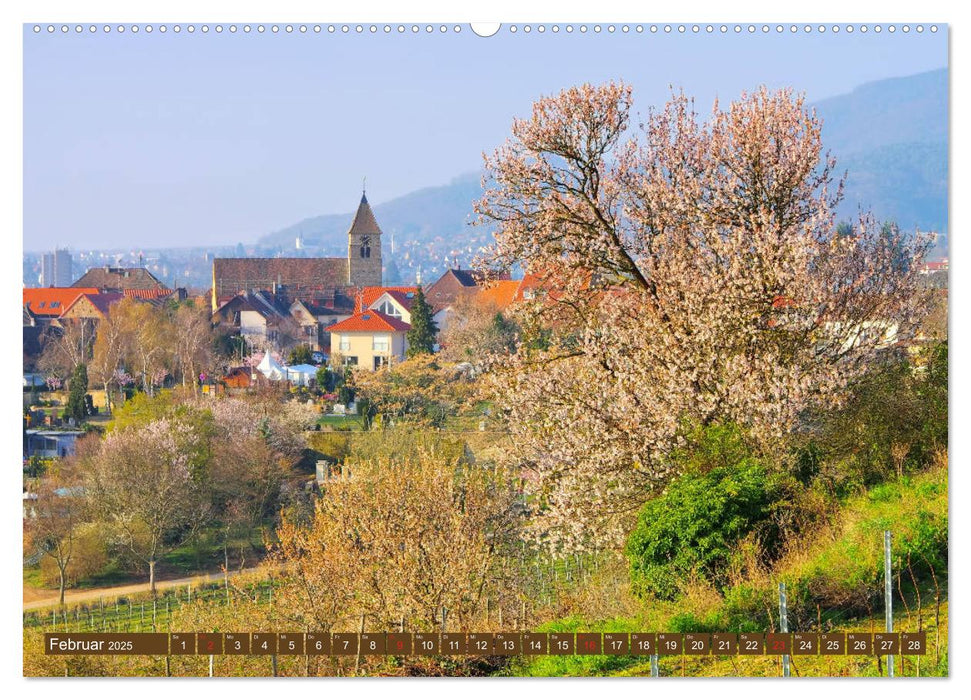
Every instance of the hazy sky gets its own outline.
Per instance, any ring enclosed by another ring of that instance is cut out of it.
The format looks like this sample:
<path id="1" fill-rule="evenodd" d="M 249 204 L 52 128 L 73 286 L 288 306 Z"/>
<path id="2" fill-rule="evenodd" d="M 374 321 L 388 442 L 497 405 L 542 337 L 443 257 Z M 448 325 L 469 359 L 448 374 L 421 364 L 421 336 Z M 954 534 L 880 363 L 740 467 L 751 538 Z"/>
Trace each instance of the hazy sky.
<path id="1" fill-rule="evenodd" d="M 947 66 L 947 29 L 922 33 L 799 33 L 659 34 L 503 32 L 486 40 L 471 33 L 397 34 L 306 34 L 180 33 L 34 33 L 28 25 L 24 30 L 24 248 L 33 251 L 64 245 L 82 249 L 115 246 L 158 247 L 246 242 L 312 215 L 353 211 L 366 175 L 370 202 L 377 203 L 479 168 L 483 150 L 491 150 L 505 139 L 513 116 L 527 116 L 532 99 L 576 83 L 621 78 L 633 85 L 636 111 L 664 102 L 670 84 L 682 87 L 706 108 L 716 95 L 728 100 L 757 85 L 794 86 L 814 101 L 848 91 L 866 81 L 915 73 Z"/>

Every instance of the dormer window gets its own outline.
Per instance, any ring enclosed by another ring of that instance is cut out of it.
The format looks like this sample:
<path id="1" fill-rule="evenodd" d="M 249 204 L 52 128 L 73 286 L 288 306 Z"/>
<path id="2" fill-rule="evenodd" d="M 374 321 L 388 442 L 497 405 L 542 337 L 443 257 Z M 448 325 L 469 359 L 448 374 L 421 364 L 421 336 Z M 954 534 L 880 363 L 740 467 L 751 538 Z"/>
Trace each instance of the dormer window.
<path id="1" fill-rule="evenodd" d="M 378 311 L 394 318 L 400 319 L 402 315 L 399 309 L 394 305 L 390 302 L 386 300 L 377 308 Z"/>

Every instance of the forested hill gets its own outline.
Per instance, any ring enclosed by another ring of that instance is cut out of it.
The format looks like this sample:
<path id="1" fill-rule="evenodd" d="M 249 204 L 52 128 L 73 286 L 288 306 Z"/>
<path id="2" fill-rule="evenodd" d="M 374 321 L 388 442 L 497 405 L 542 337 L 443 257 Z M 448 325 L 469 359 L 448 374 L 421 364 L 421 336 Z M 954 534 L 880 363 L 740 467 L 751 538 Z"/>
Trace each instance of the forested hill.
<path id="1" fill-rule="evenodd" d="M 823 121 L 823 137 L 826 148 L 837 158 L 839 173 L 848 171 L 841 217 L 853 219 L 861 208 L 872 210 L 879 220 L 894 220 L 904 229 L 947 231 L 948 133 L 948 71 L 942 69 L 921 74 L 867 83 L 849 93 L 818 102 L 814 105 Z M 479 173 L 467 173 L 442 186 L 424 188 L 373 207 L 385 234 L 393 231 L 397 242 L 425 245 L 439 241 L 451 250 L 467 253 L 481 245 L 485 233 L 467 226 L 473 217 L 471 205 L 481 194 Z M 261 238 L 259 244 L 292 250 L 297 234 L 337 253 L 345 246 L 345 234 L 354 213 L 350 212 L 312 217 Z"/>
<path id="2" fill-rule="evenodd" d="M 948 133 L 948 71 L 943 69 L 916 75 L 868 83 L 847 94 L 821 101 L 814 106 L 823 121 L 823 137 L 825 145 L 837 159 L 839 172 L 848 171 L 844 203 L 841 213 L 847 217 L 853 217 L 860 207 L 872 210 L 880 220 L 894 220 L 905 230 L 922 229 L 947 233 Z"/>

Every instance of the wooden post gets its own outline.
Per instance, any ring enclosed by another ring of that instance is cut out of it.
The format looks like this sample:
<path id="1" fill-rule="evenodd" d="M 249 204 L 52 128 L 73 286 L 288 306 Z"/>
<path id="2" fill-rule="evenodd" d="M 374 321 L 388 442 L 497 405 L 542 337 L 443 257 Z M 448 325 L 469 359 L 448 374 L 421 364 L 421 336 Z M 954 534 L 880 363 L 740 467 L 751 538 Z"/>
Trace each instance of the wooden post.
<path id="1" fill-rule="evenodd" d="M 357 675 L 362 657 L 361 638 L 365 630 L 365 614 L 361 614 L 358 641 L 357 655 L 355 661 L 354 674 Z"/>
<path id="2" fill-rule="evenodd" d="M 783 634 L 788 632 L 788 613 L 785 582 L 779 582 L 779 601 L 780 623 L 780 630 Z M 788 654 L 784 654 L 782 657 L 783 677 L 790 677 L 790 658 Z"/>

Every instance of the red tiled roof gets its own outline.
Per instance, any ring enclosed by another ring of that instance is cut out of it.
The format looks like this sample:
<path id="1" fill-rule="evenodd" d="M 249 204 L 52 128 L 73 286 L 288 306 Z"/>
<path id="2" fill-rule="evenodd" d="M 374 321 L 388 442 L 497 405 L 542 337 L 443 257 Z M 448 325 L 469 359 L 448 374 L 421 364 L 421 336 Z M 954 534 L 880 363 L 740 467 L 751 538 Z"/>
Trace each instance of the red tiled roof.
<path id="1" fill-rule="evenodd" d="M 526 273 L 521 281 L 519 281 L 519 285 L 514 296 L 514 301 L 521 301 L 526 299 L 525 292 L 550 286 L 545 278 L 533 273 Z"/>
<path id="2" fill-rule="evenodd" d="M 415 298 L 415 292 L 407 292 L 399 290 L 389 290 L 386 294 L 393 299 L 406 310 L 410 311 Z"/>
<path id="3" fill-rule="evenodd" d="M 362 288 L 356 298 L 360 302 L 355 305 L 358 311 L 368 308 L 386 292 L 398 292 L 404 295 L 410 293 L 415 294 L 418 288 L 415 286 L 369 286 Z M 410 300 L 406 307 L 410 309 Z"/>
<path id="4" fill-rule="evenodd" d="M 126 288 L 121 291 L 125 297 L 133 298 L 148 299 L 152 300 L 166 297 L 172 294 L 172 290 L 165 288 L 139 289 L 133 288 Z"/>
<path id="5" fill-rule="evenodd" d="M 500 280 L 482 289 L 478 294 L 479 299 L 485 302 L 489 302 L 494 303 L 498 310 L 503 310 L 511 304 L 516 296 L 520 286 L 521 280 Z"/>
<path id="6" fill-rule="evenodd" d="M 91 287 L 44 287 L 40 288 L 23 288 L 23 303 L 34 316 L 52 318 L 58 317 L 83 294 L 99 294 L 99 289 Z"/>
<path id="7" fill-rule="evenodd" d="M 411 325 L 375 310 L 367 310 L 355 314 L 349 318 L 327 327 L 324 331 L 331 332 L 398 332 L 410 330 Z"/>

